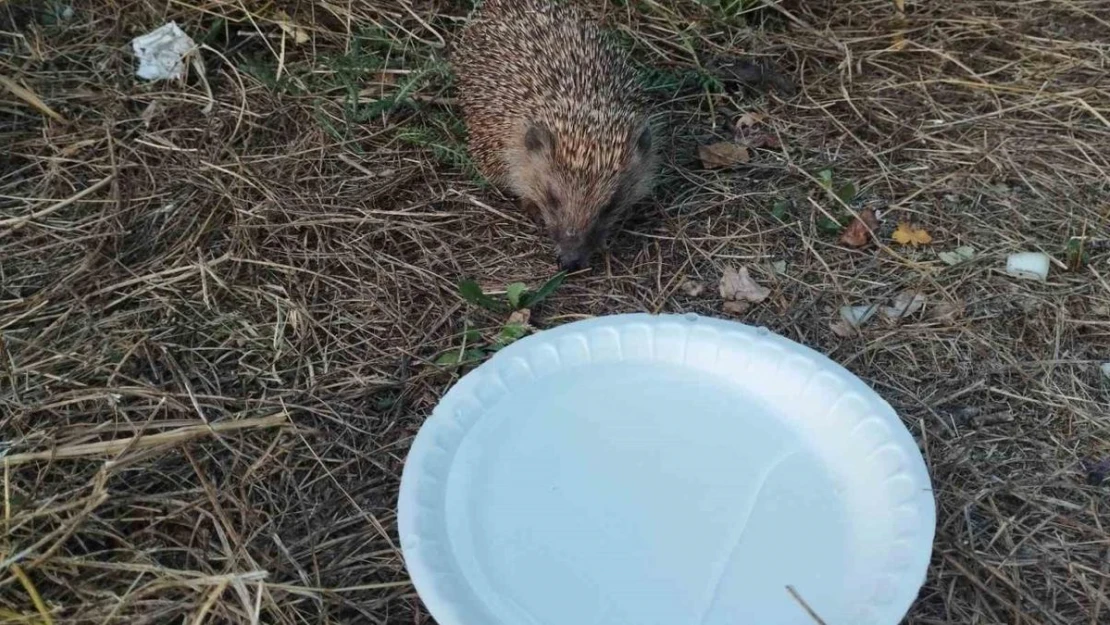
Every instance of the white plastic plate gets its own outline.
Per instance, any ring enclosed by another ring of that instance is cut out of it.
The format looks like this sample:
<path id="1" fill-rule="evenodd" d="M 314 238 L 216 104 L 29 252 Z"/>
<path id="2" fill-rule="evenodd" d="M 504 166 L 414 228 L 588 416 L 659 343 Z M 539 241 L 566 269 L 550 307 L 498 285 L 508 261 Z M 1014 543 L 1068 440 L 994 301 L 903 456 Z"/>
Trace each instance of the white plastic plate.
<path id="1" fill-rule="evenodd" d="M 905 615 L 923 583 L 932 548 L 936 515 L 929 477 L 916 444 L 891 407 L 858 378 L 820 354 L 763 329 L 697 316 L 654 316 L 634 314 L 596 318 L 541 332 L 511 345 L 466 376 L 448 392 L 417 435 L 404 468 L 398 511 L 401 546 L 416 590 L 439 625 L 816 625 L 802 602 L 829 625 L 896 625 Z"/>

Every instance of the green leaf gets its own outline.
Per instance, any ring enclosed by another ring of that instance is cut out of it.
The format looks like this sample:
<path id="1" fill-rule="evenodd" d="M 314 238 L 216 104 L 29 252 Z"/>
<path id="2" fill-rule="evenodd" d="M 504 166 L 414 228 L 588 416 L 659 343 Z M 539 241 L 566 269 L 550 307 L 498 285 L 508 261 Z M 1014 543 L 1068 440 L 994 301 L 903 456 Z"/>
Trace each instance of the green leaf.
<path id="1" fill-rule="evenodd" d="M 436 365 L 445 366 L 457 366 L 461 361 L 463 354 L 457 349 L 453 349 L 441 355 L 434 361 Z"/>
<path id="2" fill-rule="evenodd" d="M 506 290 L 506 296 L 511 307 L 515 310 L 520 308 L 521 298 L 526 290 L 526 285 L 518 282 L 509 285 Z"/>
<path id="3" fill-rule="evenodd" d="M 517 323 L 509 323 L 504 326 L 495 341 L 495 347 L 499 349 L 508 345 L 522 338 L 528 333 L 528 329 L 525 325 Z"/>
<path id="4" fill-rule="evenodd" d="M 778 200 L 773 203 L 771 214 L 772 217 L 780 221 L 786 221 L 786 220 L 791 203 L 787 200 Z"/>
<path id="5" fill-rule="evenodd" d="M 1068 243 L 1065 250 L 1066 258 L 1066 264 L 1069 270 L 1073 271 L 1077 271 L 1083 268 L 1089 261 L 1090 256 L 1085 247 L 1083 238 L 1071 238 Z"/>
<path id="6" fill-rule="evenodd" d="M 819 231 L 825 234 L 835 235 L 839 233 L 843 230 L 843 226 L 837 221 L 826 216 L 822 215 L 817 221 L 817 227 Z"/>
<path id="7" fill-rule="evenodd" d="M 479 330 L 472 328 L 465 330 L 463 335 L 464 339 L 467 344 L 475 344 L 481 340 L 481 334 Z"/>
<path id="8" fill-rule="evenodd" d="M 462 364 L 471 364 L 479 362 L 486 357 L 486 352 L 482 349 L 468 349 L 463 354 Z"/>
<path id="9" fill-rule="evenodd" d="M 825 169 L 818 172 L 818 179 L 823 188 L 831 191 L 833 182 L 833 173 L 831 169 Z"/>
<path id="10" fill-rule="evenodd" d="M 519 303 L 521 308 L 531 308 L 551 295 L 559 288 L 567 276 L 566 272 L 560 272 L 551 278 L 535 292 L 527 292 L 523 294 Z"/>
<path id="11" fill-rule="evenodd" d="M 486 309 L 495 312 L 503 311 L 504 307 L 501 303 L 484 293 L 475 280 L 464 280 L 459 283 L 458 290 L 461 297 L 466 301 L 472 304 Z"/>
<path id="12" fill-rule="evenodd" d="M 457 349 L 453 349 L 441 355 L 435 360 L 435 364 L 442 366 L 458 366 L 475 363 L 481 361 L 486 355 L 485 351 L 481 349 L 468 349 L 461 352 Z"/>
<path id="13" fill-rule="evenodd" d="M 837 189 L 836 194 L 839 199 L 846 204 L 850 204 L 855 199 L 857 192 L 855 185 L 851 182 L 847 182 Z"/>

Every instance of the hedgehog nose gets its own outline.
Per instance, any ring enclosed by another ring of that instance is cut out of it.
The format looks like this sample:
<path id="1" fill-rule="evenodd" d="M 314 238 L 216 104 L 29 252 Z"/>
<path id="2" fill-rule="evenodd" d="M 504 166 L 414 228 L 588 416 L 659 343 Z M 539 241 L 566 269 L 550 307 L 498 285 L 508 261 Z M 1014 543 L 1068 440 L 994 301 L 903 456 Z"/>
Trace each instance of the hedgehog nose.
<path id="1" fill-rule="evenodd" d="M 560 253 L 558 257 L 558 263 L 561 271 L 570 272 L 578 271 L 585 268 L 586 264 L 585 259 L 581 254 L 575 253 Z"/>

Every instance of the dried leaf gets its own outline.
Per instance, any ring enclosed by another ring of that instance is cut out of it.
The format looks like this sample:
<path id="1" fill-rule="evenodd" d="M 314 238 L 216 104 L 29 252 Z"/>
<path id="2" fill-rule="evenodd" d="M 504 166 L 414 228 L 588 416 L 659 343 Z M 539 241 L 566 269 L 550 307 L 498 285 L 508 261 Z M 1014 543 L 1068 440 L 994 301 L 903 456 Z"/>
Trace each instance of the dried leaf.
<path id="1" fill-rule="evenodd" d="M 736 315 L 742 314 L 750 308 L 751 304 L 745 301 L 727 301 L 721 306 L 724 312 Z"/>
<path id="2" fill-rule="evenodd" d="M 879 309 L 879 305 L 873 304 L 872 305 L 850 306 L 843 306 L 839 309 L 839 313 L 842 320 L 856 329 L 869 321 Z"/>
<path id="3" fill-rule="evenodd" d="M 859 334 L 856 328 L 844 320 L 838 320 L 830 323 L 830 330 L 837 336 L 844 338 L 848 338 Z"/>
<path id="4" fill-rule="evenodd" d="M 938 258 L 949 265 L 956 265 L 969 260 L 973 258 L 975 254 L 975 249 L 970 246 L 961 246 L 952 251 L 938 252 Z"/>
<path id="5" fill-rule="evenodd" d="M 531 309 L 521 309 L 513 312 L 509 317 L 505 325 L 518 325 L 526 327 L 530 327 L 530 323 Z"/>
<path id="6" fill-rule="evenodd" d="M 736 120 L 736 124 L 737 128 L 749 128 L 761 122 L 766 118 L 766 114 L 755 112 L 746 112 Z"/>
<path id="7" fill-rule="evenodd" d="M 702 294 L 705 289 L 705 285 L 701 282 L 694 280 L 685 280 L 680 287 L 680 290 L 688 296 L 691 297 L 696 297 Z"/>
<path id="8" fill-rule="evenodd" d="M 724 168 L 739 164 L 749 163 L 750 155 L 746 147 L 728 142 L 720 142 L 712 144 L 699 146 L 698 155 L 703 167 L 710 169 Z"/>
<path id="9" fill-rule="evenodd" d="M 759 303 L 766 299 L 770 294 L 770 290 L 758 284 L 751 276 L 747 267 L 743 266 L 738 270 L 728 266 L 725 270 L 720 281 L 720 293 L 722 298 L 727 301 Z"/>
<path id="10" fill-rule="evenodd" d="M 927 231 L 912 226 L 905 222 L 901 222 L 898 226 L 892 237 L 895 242 L 904 245 L 911 245 L 915 246 L 922 245 L 927 245 L 932 242 L 932 238 Z"/>
<path id="11" fill-rule="evenodd" d="M 302 45 L 308 42 L 310 39 L 308 32 L 303 28 L 295 24 L 287 13 L 283 10 L 278 10 L 276 13 L 278 24 L 283 31 L 294 39 L 295 43 Z"/>
<path id="12" fill-rule="evenodd" d="M 773 149 L 781 147 L 781 142 L 778 136 L 772 133 L 758 132 L 746 137 L 745 142 L 748 147 L 757 149 L 761 148 L 768 149 Z"/>
<path id="13" fill-rule="evenodd" d="M 910 291 L 904 291 L 894 298 L 892 306 L 883 308 L 882 312 L 883 316 L 889 320 L 898 320 L 914 314 L 918 312 L 924 307 L 927 300 L 926 295 Z"/>
<path id="14" fill-rule="evenodd" d="M 850 224 L 848 228 L 844 231 L 840 239 L 842 243 L 850 247 L 859 248 L 867 245 L 870 240 L 871 233 L 878 229 L 879 224 L 873 209 L 865 209 L 859 213 L 859 217 Z"/>
<path id="15" fill-rule="evenodd" d="M 930 320 L 947 323 L 953 322 L 963 316 L 965 306 L 963 302 L 940 302 L 930 306 L 927 316 Z"/>

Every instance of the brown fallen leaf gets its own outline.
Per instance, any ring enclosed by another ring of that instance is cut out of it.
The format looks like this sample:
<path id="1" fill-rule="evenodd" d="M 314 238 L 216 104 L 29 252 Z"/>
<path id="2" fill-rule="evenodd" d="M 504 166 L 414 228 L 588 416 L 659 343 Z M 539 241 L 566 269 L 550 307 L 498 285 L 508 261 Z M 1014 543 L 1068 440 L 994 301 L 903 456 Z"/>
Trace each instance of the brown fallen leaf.
<path id="1" fill-rule="evenodd" d="M 916 246 L 921 245 L 927 245 L 932 242 L 932 238 L 927 231 L 915 227 L 905 222 L 901 222 L 893 234 L 892 239 L 899 244 Z"/>
<path id="2" fill-rule="evenodd" d="M 525 327 L 530 327 L 529 322 L 530 322 L 531 310 L 526 308 L 517 310 L 511 313 L 506 323 L 508 325 L 516 324 Z"/>
<path id="3" fill-rule="evenodd" d="M 881 312 L 885 318 L 891 321 L 895 321 L 912 315 L 918 312 L 925 306 L 927 299 L 925 295 L 912 290 L 908 290 L 901 293 L 894 298 L 891 306 L 883 308 Z"/>
<path id="4" fill-rule="evenodd" d="M 750 155 L 746 147 L 731 142 L 720 142 L 712 144 L 699 146 L 698 151 L 698 156 L 703 166 L 708 169 L 726 168 L 738 164 L 750 163 Z"/>
<path id="5" fill-rule="evenodd" d="M 931 305 L 927 313 L 928 319 L 941 322 L 950 323 L 955 321 L 962 317 L 964 313 L 965 307 L 964 303 L 959 301 L 950 302 L 944 301 Z"/>
<path id="6" fill-rule="evenodd" d="M 770 290 L 758 284 L 751 276 L 747 267 L 743 266 L 738 270 L 728 266 L 723 273 L 720 283 L 720 293 L 722 298 L 727 301 L 758 303 L 766 299 L 770 294 Z"/>
<path id="7" fill-rule="evenodd" d="M 283 10 L 277 10 L 276 15 L 278 24 L 285 34 L 293 38 L 296 43 L 300 45 L 307 43 L 310 39 L 308 32 L 303 28 L 295 24 L 290 16 Z"/>
<path id="8" fill-rule="evenodd" d="M 871 233 L 877 230 L 879 225 L 875 212 L 871 209 L 865 209 L 859 213 L 859 217 L 850 224 L 840 237 L 840 241 L 847 246 L 855 248 L 860 248 L 868 244 L 871 237 Z"/>
<path id="9" fill-rule="evenodd" d="M 746 112 L 736 120 L 736 128 L 747 128 L 755 125 L 761 122 L 766 118 L 766 114 L 755 112 Z"/>
<path id="10" fill-rule="evenodd" d="M 750 308 L 751 304 L 745 301 L 727 301 L 721 306 L 724 312 L 736 315 L 742 314 Z"/>
<path id="11" fill-rule="evenodd" d="M 848 322 L 841 319 L 830 323 L 830 330 L 837 336 L 843 338 L 847 338 L 855 336 L 858 334 L 857 328 Z"/>
<path id="12" fill-rule="evenodd" d="M 680 290 L 688 296 L 692 297 L 696 297 L 702 294 L 705 289 L 705 285 L 701 282 L 694 280 L 685 280 L 680 287 Z"/>

